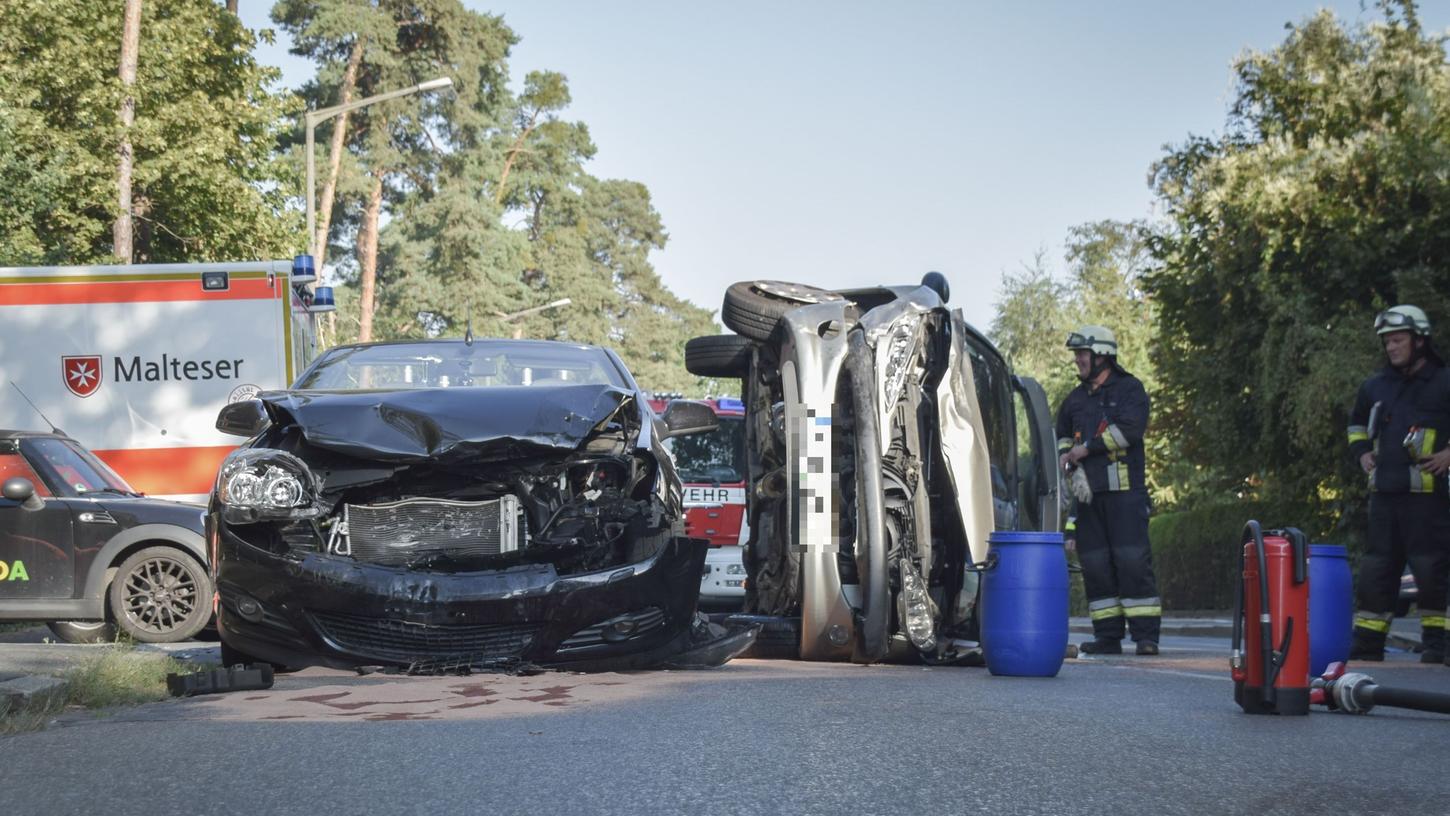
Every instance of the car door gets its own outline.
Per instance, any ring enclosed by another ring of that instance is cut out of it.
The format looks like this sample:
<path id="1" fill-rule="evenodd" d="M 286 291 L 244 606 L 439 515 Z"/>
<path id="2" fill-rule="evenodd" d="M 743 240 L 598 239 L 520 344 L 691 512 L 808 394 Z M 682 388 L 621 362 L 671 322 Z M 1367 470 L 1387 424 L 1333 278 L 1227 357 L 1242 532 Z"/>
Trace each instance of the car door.
<path id="1" fill-rule="evenodd" d="M 0 604 L 12 599 L 67 599 L 73 596 L 75 585 L 74 549 L 72 511 L 64 499 L 55 498 L 17 449 L 0 450 L 0 482 L 17 477 L 26 478 L 34 487 L 40 507 L 27 507 L 25 502 L 14 501 L 0 497 Z"/>
<path id="2" fill-rule="evenodd" d="M 1019 419 L 1018 437 L 1025 450 L 1019 458 L 1020 478 L 1018 483 L 1021 526 L 1027 529 L 1058 531 L 1061 525 L 1059 499 L 1061 488 L 1052 416 L 1044 389 L 1031 377 L 1013 376 L 1015 414 Z M 1026 425 L 1026 434 L 1022 433 L 1022 425 Z"/>

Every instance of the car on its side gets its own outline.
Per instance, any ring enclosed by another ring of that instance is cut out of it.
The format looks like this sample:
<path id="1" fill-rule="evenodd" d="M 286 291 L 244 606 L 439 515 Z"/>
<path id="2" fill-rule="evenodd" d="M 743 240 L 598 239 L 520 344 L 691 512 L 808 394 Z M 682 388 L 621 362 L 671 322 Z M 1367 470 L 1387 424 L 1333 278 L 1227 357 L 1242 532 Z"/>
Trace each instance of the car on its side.
<path id="1" fill-rule="evenodd" d="M 72 643 L 109 642 L 121 633 L 141 643 L 172 642 L 191 638 L 203 629 L 211 618 L 212 584 L 206 567 L 201 506 L 144 497 L 76 440 L 58 432 L 0 431 L 0 621 L 45 621 L 59 638 Z"/>
<path id="2" fill-rule="evenodd" d="M 695 401 L 709 407 L 716 415 L 718 426 L 713 432 L 685 437 L 672 441 L 671 450 L 683 485 L 687 534 L 708 539 L 710 545 L 701 579 L 700 600 L 717 608 L 738 607 L 745 596 L 745 572 L 741 549 L 749 533 L 745 518 L 746 460 L 744 438 L 744 404 L 739 398 L 726 396 Z M 658 413 L 666 410 L 670 400 L 657 394 L 650 404 Z"/>
<path id="3" fill-rule="evenodd" d="M 833 291 L 796 283 L 763 280 L 736 282 L 725 294 L 721 320 L 736 334 L 693 338 L 686 346 L 687 369 L 700 376 L 741 379 L 744 399 L 749 539 L 744 551 L 747 618 L 763 625 L 762 644 L 788 641 L 789 653 L 807 659 L 970 661 L 975 643 L 976 566 L 985 562 L 992 530 L 1057 530 L 1059 487 L 1050 415 L 1042 388 L 1028 378 L 1014 376 L 1002 355 L 963 319 L 960 310 L 949 310 L 946 278 L 932 272 L 919 284 Z"/>
<path id="4" fill-rule="evenodd" d="M 264 661 L 283 666 L 392 666 L 416 673 L 537 666 L 588 670 L 719 664 L 751 644 L 753 627 L 725 631 L 695 611 L 706 544 L 683 533 L 683 492 L 665 440 L 715 430 L 715 414 L 704 406 L 678 401 L 658 417 L 620 358 L 607 348 L 558 342 L 469 338 L 344 345 L 326 351 L 287 389 L 225 407 L 217 427 L 250 438 L 220 468 L 206 526 L 220 602 L 218 626 L 225 663 Z"/>

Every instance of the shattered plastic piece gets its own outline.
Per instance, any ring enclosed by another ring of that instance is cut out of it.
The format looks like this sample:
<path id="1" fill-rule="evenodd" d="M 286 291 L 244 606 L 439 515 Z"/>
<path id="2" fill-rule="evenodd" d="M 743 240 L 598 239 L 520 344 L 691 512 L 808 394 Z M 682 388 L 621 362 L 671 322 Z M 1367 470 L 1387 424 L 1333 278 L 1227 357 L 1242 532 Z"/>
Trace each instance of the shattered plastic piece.
<path id="1" fill-rule="evenodd" d="M 684 651 L 671 657 L 659 665 L 663 669 L 697 669 L 718 667 L 751 648 L 761 628 L 759 624 L 736 624 L 728 628 L 723 625 L 710 622 L 702 614 L 696 619 L 691 632 L 691 646 Z"/>
<path id="2" fill-rule="evenodd" d="M 263 690 L 271 688 L 274 682 L 274 668 L 266 663 L 233 666 L 188 674 L 167 674 L 167 684 L 169 692 L 172 696 L 182 697 L 238 691 Z"/>

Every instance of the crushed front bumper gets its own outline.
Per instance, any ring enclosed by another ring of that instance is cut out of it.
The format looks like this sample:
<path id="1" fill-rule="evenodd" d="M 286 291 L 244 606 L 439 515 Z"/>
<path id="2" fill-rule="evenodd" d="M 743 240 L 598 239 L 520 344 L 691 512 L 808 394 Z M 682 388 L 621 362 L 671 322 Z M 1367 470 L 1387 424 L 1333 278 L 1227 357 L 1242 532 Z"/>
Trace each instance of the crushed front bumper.
<path id="1" fill-rule="evenodd" d="M 660 666 L 701 646 L 695 624 L 699 581 L 706 555 L 706 542 L 685 538 L 669 538 L 657 554 L 640 562 L 592 573 L 561 576 L 548 563 L 469 573 L 428 572 L 360 563 L 346 557 L 299 551 L 280 555 L 244 541 L 213 515 L 208 521 L 217 532 L 216 579 L 221 601 L 216 622 L 226 644 L 256 658 L 291 667 L 318 665 L 346 668 L 368 665 L 396 666 L 424 672 L 531 665 L 586 670 L 614 670 Z"/>

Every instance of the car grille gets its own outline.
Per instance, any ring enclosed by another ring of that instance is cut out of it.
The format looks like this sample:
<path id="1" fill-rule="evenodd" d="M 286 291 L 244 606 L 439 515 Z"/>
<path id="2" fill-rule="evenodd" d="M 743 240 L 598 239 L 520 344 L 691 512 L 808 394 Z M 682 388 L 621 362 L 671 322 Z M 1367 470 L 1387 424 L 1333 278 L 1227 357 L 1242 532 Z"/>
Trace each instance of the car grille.
<path id="1" fill-rule="evenodd" d="M 310 615 L 325 638 L 343 650 L 355 655 L 393 662 L 411 662 L 427 660 L 447 660 L 465 663 L 484 663 L 505 661 L 519 658 L 532 642 L 540 624 L 505 624 L 427 625 L 382 618 L 313 611 Z"/>
<path id="2" fill-rule="evenodd" d="M 492 555 L 518 550 L 521 526 L 518 498 L 510 495 L 493 500 L 477 502 L 418 498 L 371 505 L 345 505 L 346 538 L 335 551 L 369 563 L 394 566 L 405 565 L 429 554 L 445 554 L 462 558 Z"/>

